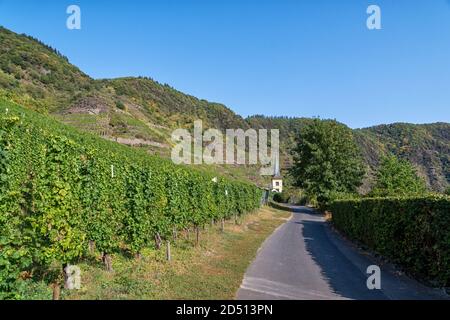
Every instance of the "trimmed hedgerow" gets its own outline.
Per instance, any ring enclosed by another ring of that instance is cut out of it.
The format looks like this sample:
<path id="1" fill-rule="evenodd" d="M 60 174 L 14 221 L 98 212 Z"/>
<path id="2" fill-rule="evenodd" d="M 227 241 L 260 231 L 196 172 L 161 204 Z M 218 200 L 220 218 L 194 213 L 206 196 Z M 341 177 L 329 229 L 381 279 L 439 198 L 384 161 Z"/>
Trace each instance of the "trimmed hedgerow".
<path id="1" fill-rule="evenodd" d="M 351 200 L 341 200 L 333 202 L 331 206 L 333 224 L 341 231 L 350 237 L 359 241 L 375 251 L 395 262 L 411 273 L 442 286 L 450 286 L 450 198 L 443 196 L 431 196 L 420 198 L 370 198 Z"/>
<path id="2" fill-rule="evenodd" d="M 84 256 L 90 243 L 95 243 L 96 248 L 107 255 L 125 247 L 134 254 L 139 254 L 142 249 L 153 245 L 154 237 L 163 238 L 172 234 L 174 228 L 178 229 L 203 225 L 211 221 L 243 214 L 260 207 L 261 191 L 252 184 L 219 177 L 216 183 L 212 174 L 174 164 L 167 160 L 150 156 L 146 153 L 79 132 L 47 117 L 5 102 L 0 101 L 0 298 L 16 298 L 14 287 L 25 272 L 31 273 L 34 268 L 70 264 Z"/>

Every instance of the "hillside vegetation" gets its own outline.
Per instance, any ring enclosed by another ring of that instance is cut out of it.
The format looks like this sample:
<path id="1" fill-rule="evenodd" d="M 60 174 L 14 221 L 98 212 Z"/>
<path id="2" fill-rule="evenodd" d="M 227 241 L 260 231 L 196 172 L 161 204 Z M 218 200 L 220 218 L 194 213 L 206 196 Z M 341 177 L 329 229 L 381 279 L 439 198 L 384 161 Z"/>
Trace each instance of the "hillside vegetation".
<path id="1" fill-rule="evenodd" d="M 146 77 L 114 79 L 110 80 L 94 80 L 68 62 L 67 58 L 62 55 L 57 51 L 28 36 L 16 34 L 0 26 L 0 86 L 4 94 L 22 104 L 40 111 L 66 115 L 70 121 L 70 115 L 77 114 L 85 114 L 95 116 L 106 114 L 110 117 L 116 116 L 125 125 L 138 126 L 139 121 L 145 127 L 160 129 L 177 127 L 190 124 L 197 119 L 201 119 L 205 122 L 205 126 L 223 128 L 247 128 L 248 126 L 242 118 L 223 105 L 202 100 L 182 93 L 166 85 L 162 85 Z M 112 135 L 121 133 L 118 125 L 110 122 L 105 124 L 105 131 L 112 130 Z M 127 123 L 128 117 L 132 118 L 137 123 Z"/>
<path id="2" fill-rule="evenodd" d="M 371 172 L 374 172 L 383 157 L 391 153 L 402 159 L 407 160 L 415 166 L 418 171 L 419 175 L 423 177 L 431 188 L 437 191 L 444 191 L 450 182 L 450 124 L 446 123 L 439 123 L 419 125 L 400 123 L 395 124 L 375 126 L 371 128 L 356 130 L 355 135 Z"/>
<path id="3" fill-rule="evenodd" d="M 366 193 L 370 190 L 369 186 L 373 184 L 374 174 L 382 159 L 390 154 L 395 155 L 401 159 L 407 160 L 415 166 L 421 176 L 433 190 L 443 192 L 450 183 L 450 123 L 420 124 L 394 123 L 396 124 L 382 125 L 368 128 L 353 130 L 354 136 L 363 156 L 368 172 L 362 191 Z M 282 151 L 284 158 L 285 167 L 290 167 L 292 163 L 291 151 L 297 134 L 312 119 L 302 118 L 274 117 L 254 116 L 247 119 L 251 127 L 260 128 L 279 128 Z"/>
<path id="4" fill-rule="evenodd" d="M 170 135 L 173 129 L 181 127 L 191 128 L 194 120 L 203 119 L 205 128 L 212 127 L 224 130 L 234 128 L 281 129 L 281 146 L 282 168 L 287 170 L 292 164 L 291 149 L 294 145 L 296 133 L 311 119 L 299 118 L 254 116 L 244 119 L 222 104 L 208 102 L 183 93 L 146 77 L 94 80 L 74 66 L 62 55 L 55 50 L 28 36 L 20 35 L 0 27 L 0 95 L 10 100 L 43 113 L 49 113 L 57 119 L 78 128 L 101 136 L 107 139 L 142 148 L 151 153 L 169 157 L 171 144 Z M 443 191 L 448 187 L 450 180 L 450 124 L 442 123 L 419 125 L 397 123 L 353 131 L 364 158 L 369 173 L 361 190 L 366 193 L 373 182 L 373 175 L 381 159 L 389 153 L 410 161 L 414 165 L 430 187 L 437 191 Z M 237 177 L 245 177 L 264 185 L 267 181 L 259 177 L 257 168 L 248 167 L 244 168 L 225 166 L 217 166 L 215 170 Z"/>

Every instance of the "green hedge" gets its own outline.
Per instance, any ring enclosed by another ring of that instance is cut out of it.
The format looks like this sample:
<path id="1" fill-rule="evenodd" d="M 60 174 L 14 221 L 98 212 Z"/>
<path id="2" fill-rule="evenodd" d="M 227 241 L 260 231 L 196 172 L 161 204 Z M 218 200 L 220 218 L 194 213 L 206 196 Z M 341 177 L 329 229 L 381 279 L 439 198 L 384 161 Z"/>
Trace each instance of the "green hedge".
<path id="1" fill-rule="evenodd" d="M 250 184 L 218 177 L 217 183 L 213 181 L 214 175 L 184 166 L 177 166 L 167 160 L 150 156 L 146 153 L 86 134 L 80 133 L 47 117 L 5 102 L 0 101 L 0 298 L 14 298 L 14 285 L 22 272 L 58 264 L 72 263 L 85 255 L 90 241 L 94 241 L 97 249 L 105 253 L 112 253 L 124 247 L 136 254 L 146 247 L 151 246 L 157 232 L 163 238 L 171 235 L 174 228 L 180 229 L 192 226 L 200 226 L 214 219 L 228 218 L 235 214 L 240 215 L 258 208 L 261 200 L 261 190 Z"/>
<path id="2" fill-rule="evenodd" d="M 290 195 L 285 192 L 281 193 L 274 193 L 273 195 L 273 199 L 275 202 L 282 203 L 288 203 L 290 196 Z"/>
<path id="3" fill-rule="evenodd" d="M 336 201 L 331 205 L 332 221 L 336 227 L 351 238 L 358 240 L 377 252 L 403 267 L 411 273 L 442 286 L 450 287 L 450 197 L 441 196 L 420 198 L 371 198 L 356 200 L 344 200 Z"/>

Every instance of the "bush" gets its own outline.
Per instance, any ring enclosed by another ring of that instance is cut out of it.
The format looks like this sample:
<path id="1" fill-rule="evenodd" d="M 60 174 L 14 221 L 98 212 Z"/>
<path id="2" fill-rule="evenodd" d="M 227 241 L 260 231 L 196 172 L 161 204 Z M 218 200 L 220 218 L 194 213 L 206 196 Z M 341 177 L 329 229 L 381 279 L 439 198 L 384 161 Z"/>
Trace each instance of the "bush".
<path id="1" fill-rule="evenodd" d="M 299 189 L 284 189 L 282 193 L 273 193 L 272 199 L 276 202 L 281 203 L 288 203 L 294 205 L 299 205 L 303 206 L 308 205 L 315 204 L 317 205 L 313 197 L 309 197 L 303 190 Z"/>
<path id="2" fill-rule="evenodd" d="M 331 207 L 333 223 L 338 229 L 351 238 L 359 241 L 398 264 L 411 273 L 423 278 L 434 281 L 443 286 L 450 286 L 450 198 L 443 196 L 433 197 L 401 198 L 369 198 L 357 200 L 340 200 L 332 203 Z"/>
<path id="3" fill-rule="evenodd" d="M 118 100 L 116 102 L 116 107 L 121 110 L 126 110 L 126 106 L 125 105 L 122 101 Z"/>
<path id="4" fill-rule="evenodd" d="M 213 182 L 213 175 L 182 166 L 177 166 L 167 160 L 150 156 L 142 151 L 136 150 L 77 131 L 31 111 L 0 101 L 0 298 L 20 298 L 18 280 L 23 273 L 52 266 L 74 263 L 85 256 L 90 241 L 94 241 L 96 248 L 107 255 L 125 247 L 133 254 L 139 254 L 142 249 L 153 245 L 154 238 L 158 233 L 162 238 L 171 236 L 174 227 L 179 229 L 193 226 L 201 226 L 215 219 L 227 218 L 254 210 L 260 206 L 261 192 L 255 185 L 219 177 L 217 182 Z"/>
<path id="5" fill-rule="evenodd" d="M 290 196 L 288 193 L 284 192 L 282 193 L 274 193 L 273 198 L 274 201 L 280 203 L 288 203 Z"/>
<path id="6" fill-rule="evenodd" d="M 374 197 L 409 196 L 422 196 L 427 193 L 427 189 L 425 181 L 417 175 L 416 169 L 406 160 L 401 160 L 394 156 L 390 156 L 382 159 L 381 163 L 376 175 L 376 182 L 370 195 Z"/>

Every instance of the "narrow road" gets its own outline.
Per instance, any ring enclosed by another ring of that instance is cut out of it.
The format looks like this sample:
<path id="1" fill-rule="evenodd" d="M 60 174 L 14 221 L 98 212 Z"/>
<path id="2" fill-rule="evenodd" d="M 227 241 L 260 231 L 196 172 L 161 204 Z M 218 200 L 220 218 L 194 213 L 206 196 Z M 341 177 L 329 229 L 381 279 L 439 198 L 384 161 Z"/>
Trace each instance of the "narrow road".
<path id="1" fill-rule="evenodd" d="M 303 300 L 344 299 L 382 300 L 389 299 L 442 299 L 447 297 L 440 290 L 430 289 L 407 277 L 398 273 L 390 266 L 381 266 L 381 290 L 369 290 L 366 283 L 369 276 L 366 272 L 368 266 L 378 264 L 367 255 L 332 230 L 321 215 L 306 207 L 291 207 L 294 211 L 292 218 L 276 230 L 265 242 L 259 251 L 256 258 L 247 271 L 237 295 L 238 300 L 265 300 L 284 299 Z"/>

